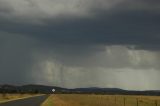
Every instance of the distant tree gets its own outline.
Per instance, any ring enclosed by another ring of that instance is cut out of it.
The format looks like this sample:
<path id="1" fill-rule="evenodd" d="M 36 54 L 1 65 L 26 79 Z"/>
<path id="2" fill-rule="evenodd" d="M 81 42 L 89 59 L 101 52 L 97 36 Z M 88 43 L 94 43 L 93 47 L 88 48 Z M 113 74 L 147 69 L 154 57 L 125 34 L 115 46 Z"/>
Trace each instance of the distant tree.
<path id="1" fill-rule="evenodd" d="M 36 90 L 35 89 L 33 93 L 38 94 L 39 92 L 37 89 Z"/>

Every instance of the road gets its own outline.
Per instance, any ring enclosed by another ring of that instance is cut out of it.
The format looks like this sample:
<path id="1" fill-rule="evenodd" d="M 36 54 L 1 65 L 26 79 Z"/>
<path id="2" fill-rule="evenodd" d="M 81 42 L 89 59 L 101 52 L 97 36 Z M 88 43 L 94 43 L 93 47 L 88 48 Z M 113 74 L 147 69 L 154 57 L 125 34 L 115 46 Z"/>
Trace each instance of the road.
<path id="1" fill-rule="evenodd" d="M 46 99 L 50 96 L 48 95 L 42 95 L 44 96 L 40 96 L 32 97 L 24 99 L 16 100 L 4 103 L 1 103 L 0 106 L 40 106 L 45 100 Z"/>

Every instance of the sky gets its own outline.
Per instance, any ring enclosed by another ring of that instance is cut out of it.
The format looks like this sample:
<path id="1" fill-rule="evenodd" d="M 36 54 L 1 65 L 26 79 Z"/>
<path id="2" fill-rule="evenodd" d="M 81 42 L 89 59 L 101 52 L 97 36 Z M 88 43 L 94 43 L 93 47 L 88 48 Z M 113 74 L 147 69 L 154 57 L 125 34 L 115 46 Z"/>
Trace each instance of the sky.
<path id="1" fill-rule="evenodd" d="M 0 84 L 13 84 L 17 85 L 32 84 L 39 84 L 71 88 L 98 87 L 105 88 L 120 88 L 130 90 L 160 90 L 160 86 L 159 82 L 160 78 L 160 29 L 160 0 L 0 0 Z"/>

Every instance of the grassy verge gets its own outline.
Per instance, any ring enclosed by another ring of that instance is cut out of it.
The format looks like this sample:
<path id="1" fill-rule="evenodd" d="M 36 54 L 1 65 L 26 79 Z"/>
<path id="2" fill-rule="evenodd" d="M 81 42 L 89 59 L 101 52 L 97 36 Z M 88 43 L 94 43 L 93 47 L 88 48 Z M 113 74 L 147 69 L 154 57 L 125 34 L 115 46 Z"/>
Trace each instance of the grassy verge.
<path id="1" fill-rule="evenodd" d="M 16 100 L 17 99 L 30 97 L 38 95 L 39 94 L 0 94 L 0 103 L 12 100 Z"/>
<path id="2" fill-rule="evenodd" d="M 55 106 L 53 102 L 56 101 L 55 98 L 55 97 L 56 96 L 52 95 L 45 101 L 44 102 L 41 106 Z"/>
<path id="3" fill-rule="evenodd" d="M 160 106 L 160 97 L 156 96 L 128 96 L 118 95 L 114 96 L 108 95 L 89 95 L 73 94 L 58 94 L 56 95 L 52 95 L 41 105 L 44 106 Z"/>

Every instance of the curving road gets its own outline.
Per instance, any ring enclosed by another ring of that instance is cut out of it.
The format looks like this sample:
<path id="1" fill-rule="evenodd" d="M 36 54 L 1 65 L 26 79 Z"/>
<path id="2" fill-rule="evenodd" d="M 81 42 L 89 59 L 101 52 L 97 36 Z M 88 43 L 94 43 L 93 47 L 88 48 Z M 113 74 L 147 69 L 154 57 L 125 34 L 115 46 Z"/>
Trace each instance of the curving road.
<path id="1" fill-rule="evenodd" d="M 16 100 L 4 103 L 1 103 L 0 106 L 40 106 L 45 100 L 46 99 L 50 96 L 48 95 L 42 95 L 44 96 L 40 96 L 32 97 L 24 99 Z"/>

